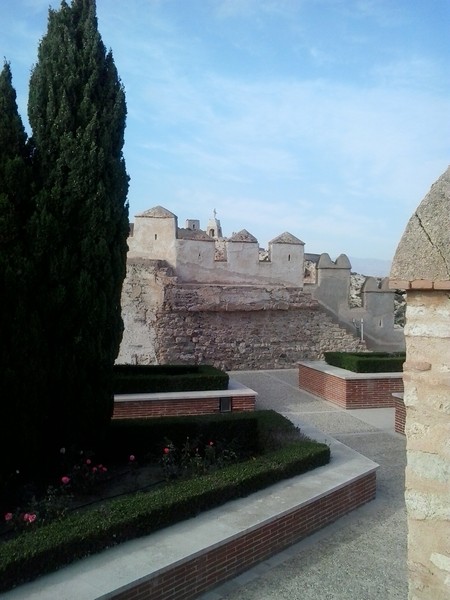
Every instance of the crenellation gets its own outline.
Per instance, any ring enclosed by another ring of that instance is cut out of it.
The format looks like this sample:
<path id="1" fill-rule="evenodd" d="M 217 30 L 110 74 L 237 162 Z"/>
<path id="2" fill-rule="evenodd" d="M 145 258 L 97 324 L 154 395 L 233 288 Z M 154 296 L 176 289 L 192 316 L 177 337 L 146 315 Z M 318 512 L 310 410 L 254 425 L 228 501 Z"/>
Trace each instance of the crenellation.
<path id="1" fill-rule="evenodd" d="M 288 367 L 303 359 L 318 358 L 327 350 L 357 350 L 366 348 L 365 341 L 351 323 L 352 317 L 364 315 L 367 332 L 374 323 L 378 334 L 389 342 L 393 319 L 392 293 L 385 288 L 376 290 L 377 300 L 372 307 L 350 311 L 348 301 L 348 284 L 351 266 L 347 257 L 342 255 L 334 262 L 325 254 L 318 258 L 320 283 L 304 286 L 304 243 L 287 231 L 271 240 L 268 251 L 262 252 L 255 237 L 244 229 L 228 238 L 223 237 L 221 225 L 215 214 L 203 231 L 198 219 L 187 219 L 184 228 L 178 228 L 178 217 L 160 205 L 137 216 L 130 235 L 127 274 L 124 284 L 122 301 L 125 330 L 118 362 L 141 362 L 157 364 L 171 362 L 210 362 L 222 368 L 232 369 Z M 339 299 L 339 311 L 328 310 L 327 298 Z M 403 331 L 396 331 L 394 338 L 403 341 Z M 369 319 L 370 310 L 375 310 L 376 323 Z"/>
<path id="2" fill-rule="evenodd" d="M 316 268 L 317 278 L 317 284 L 306 284 L 305 289 L 310 288 L 313 295 L 339 322 L 343 326 L 362 336 L 370 349 L 396 352 L 404 350 L 405 342 L 403 329 L 396 327 L 394 322 L 395 306 L 395 290 L 389 290 L 387 277 L 379 282 L 374 277 L 367 277 L 361 289 L 361 307 L 350 306 L 351 270 L 351 265 L 346 255 L 341 255 L 333 262 L 328 254 L 322 254 L 318 259 Z"/>
<path id="3" fill-rule="evenodd" d="M 176 269 L 178 280 L 182 282 L 213 283 L 261 283 L 269 281 L 279 285 L 288 285 L 303 286 L 304 243 L 293 235 L 286 232 L 269 242 L 269 248 L 265 260 L 260 260 L 259 245 L 257 239 L 245 229 L 227 238 L 223 237 L 220 222 L 215 216 L 209 220 L 206 231 L 200 230 L 200 222 L 195 219 L 187 219 L 185 228 L 178 228 L 178 217 L 160 205 L 137 215 L 128 241 L 129 247 L 129 258 L 165 259 L 170 266 Z"/>

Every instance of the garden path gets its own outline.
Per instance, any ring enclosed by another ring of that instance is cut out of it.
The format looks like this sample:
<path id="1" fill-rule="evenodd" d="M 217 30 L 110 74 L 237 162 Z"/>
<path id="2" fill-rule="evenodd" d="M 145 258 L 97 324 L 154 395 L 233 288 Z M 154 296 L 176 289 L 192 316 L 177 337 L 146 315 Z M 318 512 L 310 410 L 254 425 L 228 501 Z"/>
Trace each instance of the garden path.
<path id="1" fill-rule="evenodd" d="M 345 410 L 298 389 L 298 369 L 287 370 L 231 372 L 230 376 L 258 392 L 257 409 L 275 409 L 300 426 L 312 426 L 331 436 L 379 464 L 377 475 L 377 496 L 375 500 L 352 512 L 331 525 L 243 574 L 200 596 L 198 600 L 378 600 L 383 597 L 392 600 L 407 600 L 406 541 L 406 514 L 404 497 L 405 437 L 394 432 L 394 408 Z"/>

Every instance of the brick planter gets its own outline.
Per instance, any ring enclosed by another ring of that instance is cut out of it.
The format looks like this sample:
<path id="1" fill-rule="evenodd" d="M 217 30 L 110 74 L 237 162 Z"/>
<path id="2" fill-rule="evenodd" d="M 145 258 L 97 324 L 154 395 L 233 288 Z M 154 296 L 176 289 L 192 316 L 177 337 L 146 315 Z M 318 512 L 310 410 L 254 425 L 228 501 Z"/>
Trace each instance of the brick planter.
<path id="1" fill-rule="evenodd" d="M 394 393 L 393 396 L 395 412 L 395 432 L 405 435 L 406 408 L 404 402 L 403 393 Z"/>
<path id="2" fill-rule="evenodd" d="M 376 473 L 373 471 L 310 503 L 296 508 L 256 527 L 251 531 L 244 532 L 230 540 L 192 556 L 178 565 L 174 564 L 167 568 L 108 596 L 112 600 L 162 600 L 182 598 L 186 600 L 193 600 L 216 585 L 239 574 L 336 520 L 351 511 L 375 498 L 376 490 Z"/>
<path id="3" fill-rule="evenodd" d="M 200 415 L 224 412 L 245 412 L 254 411 L 257 393 L 235 381 L 230 380 L 228 390 L 192 392 L 175 392 L 148 394 L 115 395 L 113 419 L 144 418 L 167 416 Z"/>
<path id="4" fill-rule="evenodd" d="M 402 373 L 356 373 L 326 364 L 324 361 L 307 361 L 299 363 L 299 387 L 315 395 L 346 409 L 377 408 L 394 407 L 393 393 L 403 392 L 403 384 Z"/>
<path id="5" fill-rule="evenodd" d="M 327 436 L 331 449 L 332 461 L 328 464 L 250 495 L 202 513 L 196 517 L 108 549 L 12 591 L 10 595 L 22 598 L 64 598 L 68 600 L 181 600 L 192 600 L 221 582 L 234 577 L 285 548 L 320 529 L 375 498 L 377 464 Z M 316 438 L 323 439 L 314 431 L 308 431 Z"/>

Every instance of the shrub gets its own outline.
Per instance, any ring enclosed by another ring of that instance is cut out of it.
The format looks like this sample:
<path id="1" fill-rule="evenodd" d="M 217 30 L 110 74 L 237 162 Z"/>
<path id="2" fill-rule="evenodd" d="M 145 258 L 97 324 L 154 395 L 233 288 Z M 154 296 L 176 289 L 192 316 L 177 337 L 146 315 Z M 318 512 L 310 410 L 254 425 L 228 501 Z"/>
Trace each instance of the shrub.
<path id="1" fill-rule="evenodd" d="M 145 535 L 236 498 L 245 496 L 273 483 L 299 474 L 330 462 L 330 451 L 327 445 L 308 440 L 297 439 L 275 450 L 243 462 L 229 465 L 192 479 L 183 479 L 149 492 L 141 492 L 121 498 L 111 500 L 98 507 L 71 514 L 63 519 L 38 527 L 28 527 L 15 538 L 0 544 L 0 592 L 42 574 L 56 569 L 77 559 L 133 538 Z M 258 430 L 269 439 L 272 433 L 283 431 L 289 435 L 295 431 L 294 425 L 273 411 L 266 411 L 258 421 Z"/>
<path id="2" fill-rule="evenodd" d="M 228 374 L 209 365 L 114 365 L 114 394 L 121 394 L 144 393 L 216 390 L 228 389 L 229 378 Z"/>
<path id="3" fill-rule="evenodd" d="M 364 353 L 340 352 L 325 352 L 324 357 L 327 364 L 355 372 L 362 373 L 402 372 L 403 364 L 405 360 L 405 353 L 370 352 Z"/>

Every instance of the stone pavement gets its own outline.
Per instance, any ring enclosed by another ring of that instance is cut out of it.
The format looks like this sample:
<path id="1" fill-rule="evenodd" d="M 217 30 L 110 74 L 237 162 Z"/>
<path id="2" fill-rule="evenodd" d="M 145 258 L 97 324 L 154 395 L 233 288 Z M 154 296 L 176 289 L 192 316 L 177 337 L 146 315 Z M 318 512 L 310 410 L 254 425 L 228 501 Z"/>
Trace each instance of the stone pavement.
<path id="1" fill-rule="evenodd" d="M 406 515 L 404 499 L 405 437 L 394 432 L 394 409 L 345 410 L 300 390 L 298 386 L 297 369 L 286 370 L 231 372 L 230 376 L 258 392 L 257 405 L 259 409 L 273 408 L 301 427 L 303 423 L 315 427 L 378 463 L 376 499 L 315 534 L 239 576 L 200 596 L 199 600 L 407 600 L 406 545 Z"/>

